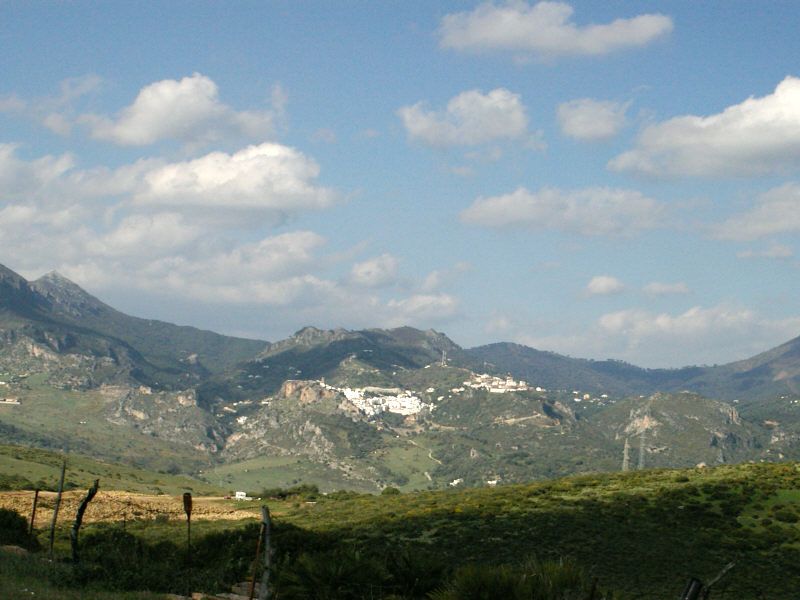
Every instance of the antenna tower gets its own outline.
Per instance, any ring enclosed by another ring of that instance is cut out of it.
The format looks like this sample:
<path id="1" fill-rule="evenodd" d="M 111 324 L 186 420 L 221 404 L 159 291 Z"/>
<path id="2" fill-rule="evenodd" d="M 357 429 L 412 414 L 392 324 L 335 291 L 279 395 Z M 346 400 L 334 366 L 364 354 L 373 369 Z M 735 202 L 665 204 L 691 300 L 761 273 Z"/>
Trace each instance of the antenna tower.
<path id="1" fill-rule="evenodd" d="M 626 437 L 624 446 L 622 468 L 620 469 L 624 472 L 629 470 L 629 451 L 630 449 L 629 438 Z"/>

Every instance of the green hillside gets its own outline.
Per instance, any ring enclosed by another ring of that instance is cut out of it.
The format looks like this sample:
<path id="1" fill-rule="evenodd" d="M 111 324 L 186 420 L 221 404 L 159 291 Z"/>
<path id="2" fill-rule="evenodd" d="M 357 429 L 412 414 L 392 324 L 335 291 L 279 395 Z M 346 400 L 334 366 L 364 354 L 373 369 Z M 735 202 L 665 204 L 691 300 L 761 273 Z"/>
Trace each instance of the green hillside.
<path id="1" fill-rule="evenodd" d="M 607 475 L 592 475 L 491 488 L 396 494 L 366 495 L 342 492 L 325 496 L 305 487 L 298 496 L 267 500 L 274 518 L 272 539 L 275 550 L 274 597 L 282 600 L 312 597 L 367 599 L 426 598 L 434 589 L 453 589 L 459 578 L 500 583 L 531 564 L 531 558 L 573 561 L 583 572 L 587 583 L 595 579 L 598 589 L 615 591 L 618 599 L 675 600 L 691 576 L 708 583 L 730 562 L 735 564 L 711 590 L 711 599 L 740 600 L 758 598 L 782 600 L 796 597 L 800 558 L 800 464 L 783 464 L 751 464 L 682 470 L 647 470 Z M 255 521 L 237 524 L 197 523 L 190 566 L 185 566 L 185 523 L 175 522 L 129 522 L 125 530 L 113 524 L 86 524 L 83 579 L 61 575 L 52 585 L 72 587 L 88 584 L 115 589 L 148 589 L 152 591 L 181 591 L 187 576 L 195 582 L 193 590 L 219 593 L 251 571 L 257 531 Z M 523 598 L 496 586 L 485 600 Z"/>
<path id="2" fill-rule="evenodd" d="M 209 495 L 223 493 L 219 487 L 199 480 L 165 472 L 154 472 L 74 454 L 68 455 L 53 451 L 10 445 L 0 445 L 0 489 L 37 489 L 57 490 L 62 460 L 68 461 L 65 479 L 67 489 L 84 489 L 90 487 L 94 479 L 100 479 L 104 489 L 149 494 L 163 494 L 177 495 L 189 489 L 198 494 Z"/>

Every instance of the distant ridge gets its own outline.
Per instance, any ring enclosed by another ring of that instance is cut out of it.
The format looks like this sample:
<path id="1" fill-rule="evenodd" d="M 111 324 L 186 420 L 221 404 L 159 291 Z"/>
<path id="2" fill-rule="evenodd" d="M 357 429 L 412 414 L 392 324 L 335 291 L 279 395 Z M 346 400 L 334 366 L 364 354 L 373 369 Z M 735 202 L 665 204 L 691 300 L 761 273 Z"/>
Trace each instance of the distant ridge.
<path id="1" fill-rule="evenodd" d="M 238 365 L 247 371 L 252 361 L 295 362 L 300 354 L 309 374 L 323 373 L 354 353 L 380 351 L 372 358 L 366 357 L 367 362 L 380 369 L 396 364 L 406 368 L 416 368 L 446 356 L 448 364 L 505 373 L 547 388 L 564 389 L 572 388 L 616 395 L 641 395 L 659 392 L 692 391 L 708 397 L 746 402 L 778 394 L 800 392 L 800 337 L 751 358 L 713 367 L 687 367 L 676 369 L 646 369 L 620 361 L 608 360 L 602 361 L 573 358 L 512 343 L 500 342 L 468 349 L 461 348 L 443 333 L 406 327 L 352 331 L 339 328 L 330 331 L 307 326 L 286 339 L 271 343 L 222 335 L 209 331 L 126 315 L 107 305 L 55 271 L 49 273 L 30 283 L 10 269 L 0 266 L 0 329 L 13 329 L 25 324 L 60 335 L 96 336 L 106 340 L 103 345 L 120 344 L 130 349 L 132 360 L 146 363 L 140 371 L 177 384 L 174 374 L 189 371 L 196 384 L 209 376 L 219 378 Z"/>

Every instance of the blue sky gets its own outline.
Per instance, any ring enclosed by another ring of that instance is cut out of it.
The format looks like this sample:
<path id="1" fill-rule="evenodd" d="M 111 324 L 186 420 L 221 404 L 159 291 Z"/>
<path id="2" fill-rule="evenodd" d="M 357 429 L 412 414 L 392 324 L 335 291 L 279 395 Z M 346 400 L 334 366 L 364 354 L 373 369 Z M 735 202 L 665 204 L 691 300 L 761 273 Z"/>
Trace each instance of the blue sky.
<path id="1" fill-rule="evenodd" d="M 130 314 L 267 340 L 279 340 L 306 325 L 354 329 L 405 325 L 438 329 L 465 347 L 507 340 L 578 357 L 619 359 L 649 367 L 722 363 L 747 357 L 800 335 L 797 234 L 800 229 L 800 4 L 794 1 L 756 2 L 293 2 L 1 2 L 0 18 L 0 262 L 32 280 L 55 269 L 104 301 Z"/>

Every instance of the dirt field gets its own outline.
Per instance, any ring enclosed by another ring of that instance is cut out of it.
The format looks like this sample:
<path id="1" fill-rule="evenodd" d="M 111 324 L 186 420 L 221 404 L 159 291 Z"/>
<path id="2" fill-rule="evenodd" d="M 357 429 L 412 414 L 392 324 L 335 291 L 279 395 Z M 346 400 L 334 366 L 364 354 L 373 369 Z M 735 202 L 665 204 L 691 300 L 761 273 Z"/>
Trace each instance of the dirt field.
<path id="1" fill-rule="evenodd" d="M 165 515 L 170 519 L 186 519 L 182 498 L 163 495 L 158 496 L 134 494 L 126 492 L 100 490 L 89 504 L 84 515 L 83 523 L 102 521 L 118 521 L 140 519 L 154 519 L 159 515 Z M 242 502 L 240 508 L 218 498 L 193 497 L 192 520 L 236 520 L 244 518 L 260 518 L 260 512 L 255 510 L 245 510 L 245 506 L 257 506 L 248 502 Z M 21 492 L 0 492 L 0 507 L 14 509 L 29 521 L 33 502 L 34 493 L 29 491 Z M 77 509 L 86 492 L 86 490 L 63 492 L 58 517 L 58 523 L 70 524 L 74 521 Z M 40 492 L 36 510 L 35 528 L 44 528 L 50 526 L 57 493 L 53 492 Z"/>

